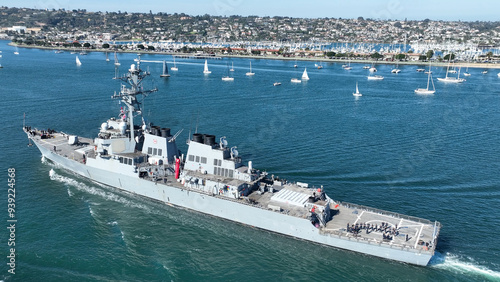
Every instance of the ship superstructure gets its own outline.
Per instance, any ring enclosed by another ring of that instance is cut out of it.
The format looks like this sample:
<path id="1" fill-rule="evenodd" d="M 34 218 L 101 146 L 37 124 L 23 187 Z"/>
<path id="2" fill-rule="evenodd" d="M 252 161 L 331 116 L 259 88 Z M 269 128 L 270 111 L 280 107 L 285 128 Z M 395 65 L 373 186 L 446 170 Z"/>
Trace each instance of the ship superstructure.
<path id="1" fill-rule="evenodd" d="M 243 162 L 235 146 L 229 146 L 228 138 L 207 134 L 195 133 L 187 139 L 188 149 L 185 155 L 178 150 L 176 140 L 182 130 L 172 136 L 170 129 L 146 123 L 142 115 L 140 99 L 158 90 L 156 89 L 144 90 L 142 82 L 150 73 L 140 70 L 140 59 L 137 65 L 132 65 L 125 76 L 119 78 L 123 82 L 120 92 L 111 97 L 121 100 L 127 108 L 121 109 L 118 115 L 102 123 L 97 137 L 92 139 L 49 130 L 41 130 L 24 127 L 29 139 L 37 145 L 43 156 L 63 168 L 98 182 L 138 195 L 172 205 L 190 209 L 243 224 L 321 244 L 418 265 L 426 265 L 434 253 L 440 229 L 440 223 L 352 204 L 335 201 L 327 195 L 322 187 L 311 187 L 306 183 L 285 181 L 254 168 L 251 161 Z M 141 119 L 137 124 L 133 121 Z"/>

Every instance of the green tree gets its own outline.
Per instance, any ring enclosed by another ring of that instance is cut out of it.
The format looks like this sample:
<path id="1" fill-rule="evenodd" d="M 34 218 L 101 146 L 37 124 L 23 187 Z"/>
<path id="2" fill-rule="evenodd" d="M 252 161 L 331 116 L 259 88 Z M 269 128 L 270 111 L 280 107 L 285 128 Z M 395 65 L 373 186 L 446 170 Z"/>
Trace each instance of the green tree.
<path id="1" fill-rule="evenodd" d="M 154 51 L 155 49 L 155 47 L 150 45 L 149 47 L 148 45 L 148 50 L 150 51 Z"/>
<path id="2" fill-rule="evenodd" d="M 491 58 L 493 55 L 492 51 L 490 51 L 485 55 L 489 58 L 487 59 L 491 59 Z"/>
<path id="3" fill-rule="evenodd" d="M 334 57 L 336 55 L 335 52 L 331 51 L 327 51 L 329 52 L 326 52 L 326 56 L 332 58 L 330 57 Z"/>
<path id="4" fill-rule="evenodd" d="M 449 60 L 453 60 L 455 59 L 455 54 L 454 54 L 449 54 L 445 55 L 443 59 L 446 61 Z M 451 59 L 450 59 L 450 55 L 451 55 Z"/>
<path id="5" fill-rule="evenodd" d="M 377 52 L 374 53 L 369 56 L 374 59 L 379 59 L 383 57 L 383 55 L 382 55 Z"/>
<path id="6" fill-rule="evenodd" d="M 145 47 L 143 44 L 139 44 L 138 43 L 137 48 L 142 50 L 146 48 Z"/>
<path id="7" fill-rule="evenodd" d="M 406 58 L 406 54 L 400 53 L 402 54 L 397 54 L 395 57 L 396 60 L 404 60 Z"/>
<path id="8" fill-rule="evenodd" d="M 107 49 L 111 46 L 107 43 L 104 43 L 102 46 L 102 48 Z"/>
<path id="9" fill-rule="evenodd" d="M 87 43 L 84 43 L 83 47 L 88 48 L 91 46 L 90 43 L 86 42 Z"/>
<path id="10" fill-rule="evenodd" d="M 434 51 L 432 50 L 428 50 L 426 53 L 427 60 L 430 60 L 434 55 Z"/>

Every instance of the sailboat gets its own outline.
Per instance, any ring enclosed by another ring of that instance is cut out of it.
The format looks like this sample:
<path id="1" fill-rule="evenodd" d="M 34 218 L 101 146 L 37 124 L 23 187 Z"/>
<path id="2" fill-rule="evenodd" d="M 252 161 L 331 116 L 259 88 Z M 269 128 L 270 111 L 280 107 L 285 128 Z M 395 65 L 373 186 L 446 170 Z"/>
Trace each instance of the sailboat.
<path id="1" fill-rule="evenodd" d="M 233 72 L 234 72 L 234 64 L 232 61 L 232 66 L 230 70 L 228 71 Z"/>
<path id="2" fill-rule="evenodd" d="M 229 66 L 227 64 L 227 75 L 222 77 L 222 81 L 234 81 L 234 77 L 232 77 L 228 74 L 230 74 Z"/>
<path id="3" fill-rule="evenodd" d="M 374 64 L 372 64 L 372 65 L 369 69 L 370 72 L 377 72 L 377 70 L 374 66 Z"/>
<path id="4" fill-rule="evenodd" d="M 450 60 L 451 56 L 450 54 L 449 62 L 447 68 L 447 70 L 445 78 L 438 78 L 437 77 L 438 81 L 444 82 L 457 83 L 461 83 L 465 81 L 465 79 L 459 77 L 460 75 L 460 67 L 459 69 L 457 78 L 453 77 L 448 77 L 449 70 L 450 64 Z"/>
<path id="5" fill-rule="evenodd" d="M 346 70 L 351 70 L 352 69 L 350 65 L 350 59 L 348 62 L 348 65 L 344 65 L 343 68 Z"/>
<path id="6" fill-rule="evenodd" d="M 309 80 L 309 79 L 306 68 L 305 68 L 301 78 L 303 78 L 301 79 L 305 81 Z"/>
<path id="7" fill-rule="evenodd" d="M 429 67 L 428 76 L 427 87 L 428 88 L 418 88 L 413 91 L 417 94 L 434 94 L 435 92 L 435 87 L 432 78 L 431 79 L 432 75 L 430 70 L 431 68 L 430 64 Z M 429 86 L 431 82 L 432 84 L 432 90 L 429 89 Z"/>
<path id="8" fill-rule="evenodd" d="M 352 94 L 354 95 L 352 96 L 359 97 L 363 95 L 359 92 L 358 86 L 358 83 L 356 81 L 356 92 Z"/>
<path id="9" fill-rule="evenodd" d="M 252 76 L 256 74 L 252 72 L 252 68 L 251 63 L 250 61 L 250 71 L 245 74 L 248 76 Z"/>
<path id="10" fill-rule="evenodd" d="M 18 48 L 16 45 L 14 53 L 15 55 L 19 55 Z"/>
<path id="11" fill-rule="evenodd" d="M 209 72 L 207 60 L 205 60 L 204 69 L 203 73 L 206 74 L 210 74 L 211 72 L 210 70 Z"/>
<path id="12" fill-rule="evenodd" d="M 464 76 L 471 76 L 471 75 L 468 71 L 468 66 L 467 64 L 466 71 L 464 72 Z"/>
<path id="13" fill-rule="evenodd" d="M 116 66 L 120 66 L 120 64 L 118 60 L 116 52 L 114 54 L 114 65 Z"/>
<path id="14" fill-rule="evenodd" d="M 487 70 L 483 70 L 482 73 L 483 74 L 487 74 L 489 72 Z"/>
<path id="15" fill-rule="evenodd" d="M 391 72 L 392 73 L 396 73 L 396 74 L 402 71 L 398 68 L 398 62 L 396 65 L 396 68 L 392 69 Z"/>
<path id="16" fill-rule="evenodd" d="M 173 62 L 174 66 L 172 67 L 171 68 L 172 71 L 178 71 L 178 68 L 176 67 L 175 56 L 173 56 Z"/>
<path id="17" fill-rule="evenodd" d="M 76 64 L 77 66 L 81 66 L 82 64 L 77 55 L 76 58 Z"/>
<path id="18" fill-rule="evenodd" d="M 382 80 L 385 78 L 382 76 L 378 75 L 374 75 L 372 76 L 368 76 L 367 79 L 370 80 Z"/>
<path id="19" fill-rule="evenodd" d="M 163 73 L 159 76 L 162 77 L 170 77 L 170 74 L 168 74 L 168 67 L 166 62 L 164 59 L 163 64 Z"/>
<path id="20" fill-rule="evenodd" d="M 454 74 L 458 72 L 455 70 L 455 66 L 453 64 L 453 68 L 449 70 L 449 73 L 452 74 Z"/>
<path id="21" fill-rule="evenodd" d="M 109 62 L 110 60 L 108 54 L 108 52 L 106 52 L 106 62 Z"/>

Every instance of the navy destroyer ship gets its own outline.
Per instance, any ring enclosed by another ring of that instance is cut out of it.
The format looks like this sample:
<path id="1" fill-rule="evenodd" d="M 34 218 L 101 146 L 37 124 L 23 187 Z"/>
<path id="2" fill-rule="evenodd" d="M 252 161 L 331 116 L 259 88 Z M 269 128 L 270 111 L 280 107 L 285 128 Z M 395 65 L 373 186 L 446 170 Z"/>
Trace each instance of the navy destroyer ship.
<path id="1" fill-rule="evenodd" d="M 316 243 L 406 263 L 425 266 L 434 254 L 441 225 L 437 222 L 334 200 L 327 195 L 323 188 L 310 188 L 307 183 L 285 181 L 254 168 L 251 161 L 244 162 L 235 147 L 230 147 L 226 137 L 217 138 L 213 135 L 196 133 L 187 139 L 188 148 L 186 154 L 179 151 L 176 142 L 182 130 L 172 135 L 170 129 L 146 123 L 142 117 L 141 100 L 158 89 L 144 90 L 143 81 L 150 73 L 140 70 L 140 58 L 136 64 L 132 64 L 127 74 L 117 78 L 122 81 L 120 92 L 111 96 L 127 105 L 115 116 L 101 124 L 97 137 L 92 139 L 50 129 L 44 130 L 23 126 L 30 141 L 36 145 L 44 157 L 62 168 L 97 182 L 170 205 L 193 210 L 246 225 Z"/>

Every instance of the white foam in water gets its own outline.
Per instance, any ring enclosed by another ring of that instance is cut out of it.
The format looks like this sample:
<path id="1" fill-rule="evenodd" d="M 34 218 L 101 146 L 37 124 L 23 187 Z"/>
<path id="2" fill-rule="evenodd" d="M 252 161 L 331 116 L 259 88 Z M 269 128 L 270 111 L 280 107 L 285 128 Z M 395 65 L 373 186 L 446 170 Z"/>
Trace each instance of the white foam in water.
<path id="1" fill-rule="evenodd" d="M 73 194 L 70 189 L 69 186 L 67 190 L 69 197 L 72 197 L 73 195 Z"/>
<path id="2" fill-rule="evenodd" d="M 109 225 L 114 226 L 118 225 L 119 224 L 115 221 L 111 222 L 108 222 Z"/>
<path id="3" fill-rule="evenodd" d="M 437 252 L 436 253 L 435 258 L 435 262 L 431 262 L 431 267 L 440 268 L 463 274 L 471 274 L 480 275 L 488 279 L 500 279 L 500 272 L 494 271 L 482 266 L 475 264 L 473 258 L 468 258 L 470 262 L 461 261 L 459 257 L 453 254 L 447 253 L 443 255 Z"/>
<path id="4" fill-rule="evenodd" d="M 73 179 L 57 174 L 52 168 L 49 173 L 50 179 L 53 180 L 70 185 L 80 191 L 89 193 L 93 195 L 99 196 L 105 199 L 120 203 L 126 206 L 130 207 L 139 208 L 148 211 L 151 209 L 145 205 L 137 204 L 127 199 L 117 195 L 110 192 L 104 191 L 95 187 L 88 186 Z"/>
<path id="5" fill-rule="evenodd" d="M 89 206 L 89 211 L 92 217 L 94 217 L 94 213 L 90 205 Z"/>

